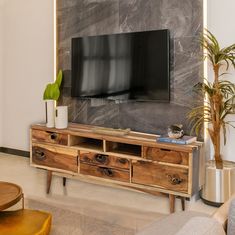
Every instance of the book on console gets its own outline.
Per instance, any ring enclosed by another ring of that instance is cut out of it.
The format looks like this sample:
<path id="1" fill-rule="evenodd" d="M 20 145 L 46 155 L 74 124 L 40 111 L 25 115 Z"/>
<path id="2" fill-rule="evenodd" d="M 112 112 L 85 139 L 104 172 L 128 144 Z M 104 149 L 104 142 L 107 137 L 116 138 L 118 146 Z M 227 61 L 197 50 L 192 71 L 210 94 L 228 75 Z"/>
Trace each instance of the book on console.
<path id="1" fill-rule="evenodd" d="M 172 143 L 176 144 L 180 144 L 184 145 L 186 144 L 190 144 L 197 141 L 197 137 L 192 136 L 188 136 L 184 135 L 183 137 L 176 139 L 165 136 L 161 136 L 157 138 L 157 142 Z"/>

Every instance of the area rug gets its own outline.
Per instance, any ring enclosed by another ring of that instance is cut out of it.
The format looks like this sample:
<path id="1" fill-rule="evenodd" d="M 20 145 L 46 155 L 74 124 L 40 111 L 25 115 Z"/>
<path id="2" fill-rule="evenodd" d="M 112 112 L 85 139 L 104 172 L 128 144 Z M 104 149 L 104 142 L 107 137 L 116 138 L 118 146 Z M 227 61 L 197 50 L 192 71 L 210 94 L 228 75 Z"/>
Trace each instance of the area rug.
<path id="1" fill-rule="evenodd" d="M 135 235 L 135 230 L 112 223 L 95 218 L 95 215 L 91 216 L 88 216 L 57 206 L 31 199 L 26 199 L 26 208 L 42 210 L 46 211 L 51 213 L 53 217 L 52 222 L 52 226 L 51 235 Z"/>

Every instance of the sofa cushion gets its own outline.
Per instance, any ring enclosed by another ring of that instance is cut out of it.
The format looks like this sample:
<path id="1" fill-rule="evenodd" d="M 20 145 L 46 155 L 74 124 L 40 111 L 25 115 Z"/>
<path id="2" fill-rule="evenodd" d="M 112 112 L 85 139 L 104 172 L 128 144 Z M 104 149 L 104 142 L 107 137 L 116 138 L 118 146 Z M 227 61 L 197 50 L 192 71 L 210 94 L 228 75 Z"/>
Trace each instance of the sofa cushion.
<path id="1" fill-rule="evenodd" d="M 137 233 L 137 235 L 177 235 L 225 235 L 223 228 L 215 219 L 208 217 L 208 215 L 202 213 L 190 211 L 182 212 L 172 214 L 162 219 L 158 220 L 147 226 Z"/>
<path id="2" fill-rule="evenodd" d="M 202 217 L 194 217 L 187 221 L 186 224 L 174 235 L 225 235 L 225 232 L 221 224 L 219 224 L 216 220 L 212 218 Z"/>
<path id="3" fill-rule="evenodd" d="M 234 235 L 235 233 L 235 199 L 233 199 L 230 204 L 230 206 L 228 216 L 227 234 L 228 235 Z"/>

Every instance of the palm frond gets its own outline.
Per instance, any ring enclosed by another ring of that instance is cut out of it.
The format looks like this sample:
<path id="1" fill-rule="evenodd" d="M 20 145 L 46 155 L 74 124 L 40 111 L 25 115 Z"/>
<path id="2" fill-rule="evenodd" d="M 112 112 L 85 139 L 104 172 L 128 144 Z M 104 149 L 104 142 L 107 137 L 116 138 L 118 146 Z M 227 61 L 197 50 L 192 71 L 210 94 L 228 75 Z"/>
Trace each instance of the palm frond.
<path id="1" fill-rule="evenodd" d="M 229 67 L 230 63 L 232 64 L 235 69 L 235 44 L 233 44 L 227 47 L 221 49 L 219 44 L 215 36 L 208 30 L 206 28 L 203 36 L 200 41 L 202 47 L 206 49 L 206 51 L 207 51 L 205 55 L 213 65 L 219 64 L 220 65 L 226 64 L 226 71 Z"/>

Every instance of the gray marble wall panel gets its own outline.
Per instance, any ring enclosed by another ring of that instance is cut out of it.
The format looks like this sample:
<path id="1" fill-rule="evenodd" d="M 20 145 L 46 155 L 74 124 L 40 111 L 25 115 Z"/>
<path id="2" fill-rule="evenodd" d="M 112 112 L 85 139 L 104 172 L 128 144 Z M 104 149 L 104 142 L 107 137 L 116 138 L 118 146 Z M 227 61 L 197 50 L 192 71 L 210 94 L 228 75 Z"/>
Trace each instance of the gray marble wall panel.
<path id="1" fill-rule="evenodd" d="M 64 77 L 62 93 L 59 103 L 69 106 L 69 121 L 88 124 L 119 128 L 125 128 L 129 127 L 134 130 L 161 134 L 165 133 L 168 125 L 175 123 L 180 123 L 184 124 L 186 131 L 189 131 L 186 118 L 186 113 L 190 110 L 196 99 L 199 103 L 203 103 L 202 97 L 198 97 L 192 91 L 192 86 L 197 83 L 201 79 L 203 68 L 201 51 L 198 40 L 202 31 L 203 23 L 203 0 L 57 0 L 57 8 L 58 50 L 58 68 L 64 69 Z M 71 37 L 105 34 L 160 29 L 169 28 L 171 35 L 171 103 L 140 102 L 126 101 L 121 103 L 113 101 L 108 101 L 104 99 L 96 99 L 80 100 L 76 98 L 71 98 L 70 92 L 71 88 L 71 78 L 70 74 L 71 64 Z"/>

